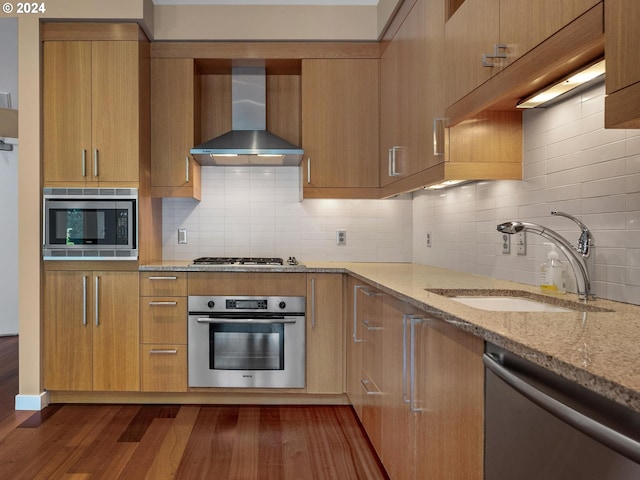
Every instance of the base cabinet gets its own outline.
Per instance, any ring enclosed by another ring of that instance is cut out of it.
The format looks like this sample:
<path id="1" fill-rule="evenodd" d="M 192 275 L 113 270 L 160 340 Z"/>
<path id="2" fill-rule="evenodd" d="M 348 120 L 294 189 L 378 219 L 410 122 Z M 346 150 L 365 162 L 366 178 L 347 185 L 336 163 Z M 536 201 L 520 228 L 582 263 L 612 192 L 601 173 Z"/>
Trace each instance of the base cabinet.
<path id="1" fill-rule="evenodd" d="M 44 343 L 44 387 L 50 390 L 99 391 L 138 391 L 140 387 L 138 298 L 138 272 L 97 271 L 47 271 L 45 275 L 45 288 L 43 329 Z"/>
<path id="2" fill-rule="evenodd" d="M 411 305 L 349 277 L 346 288 L 348 295 L 346 333 L 353 336 L 347 341 L 347 393 L 374 447 L 391 479 L 458 479 L 481 480 L 483 469 L 483 408 L 484 374 L 482 361 L 483 343 L 481 339 L 433 318 Z"/>
<path id="3" fill-rule="evenodd" d="M 344 391 L 343 380 L 343 367 L 344 363 L 343 348 L 343 307 L 342 303 L 343 281 L 343 274 L 307 274 L 307 309 L 306 313 L 307 365 L 307 372 L 306 387 L 307 393 L 320 394 L 339 394 Z"/>

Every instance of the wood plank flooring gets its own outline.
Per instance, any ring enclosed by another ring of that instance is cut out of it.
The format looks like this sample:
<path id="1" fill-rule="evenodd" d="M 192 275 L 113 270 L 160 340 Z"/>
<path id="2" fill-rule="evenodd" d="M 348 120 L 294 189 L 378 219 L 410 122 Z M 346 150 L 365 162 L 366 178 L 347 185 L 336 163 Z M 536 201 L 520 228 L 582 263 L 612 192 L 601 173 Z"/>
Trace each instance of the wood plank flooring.
<path id="1" fill-rule="evenodd" d="M 388 479 L 351 408 L 347 406 L 312 406 L 122 405 L 86 405 L 72 404 L 52 405 L 39 412 L 14 412 L 14 397 L 18 390 L 17 377 L 17 337 L 0 338 L 0 478 L 21 479 L 124 479 L 190 479 L 286 480 L 323 479 Z"/>

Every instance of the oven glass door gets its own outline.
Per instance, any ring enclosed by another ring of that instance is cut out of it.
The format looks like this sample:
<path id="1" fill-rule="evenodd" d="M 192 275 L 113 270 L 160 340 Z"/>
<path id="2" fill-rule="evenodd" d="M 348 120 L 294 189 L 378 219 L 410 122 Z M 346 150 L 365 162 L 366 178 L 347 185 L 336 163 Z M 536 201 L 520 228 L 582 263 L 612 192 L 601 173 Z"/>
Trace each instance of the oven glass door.
<path id="1" fill-rule="evenodd" d="M 209 357 L 209 368 L 215 370 L 284 370 L 284 323 L 262 324 L 248 323 L 210 323 L 209 328 L 209 338 L 210 342 Z"/>
<path id="2" fill-rule="evenodd" d="M 64 246 L 68 248 L 75 246 L 103 246 L 129 248 L 136 248 L 133 232 L 134 226 L 133 218 L 134 214 L 133 201 L 97 200 L 93 201 L 51 200 L 46 203 L 46 247 L 57 247 Z"/>

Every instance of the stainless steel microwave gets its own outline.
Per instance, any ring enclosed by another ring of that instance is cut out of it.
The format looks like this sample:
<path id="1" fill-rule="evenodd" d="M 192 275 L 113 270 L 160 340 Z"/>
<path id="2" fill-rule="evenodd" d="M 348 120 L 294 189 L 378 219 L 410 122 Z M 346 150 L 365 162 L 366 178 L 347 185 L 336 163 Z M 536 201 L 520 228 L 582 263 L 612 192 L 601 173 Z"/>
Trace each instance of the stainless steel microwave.
<path id="1" fill-rule="evenodd" d="M 133 188 L 53 188 L 43 189 L 43 260 L 138 260 L 137 232 L 137 218 L 138 190 Z"/>

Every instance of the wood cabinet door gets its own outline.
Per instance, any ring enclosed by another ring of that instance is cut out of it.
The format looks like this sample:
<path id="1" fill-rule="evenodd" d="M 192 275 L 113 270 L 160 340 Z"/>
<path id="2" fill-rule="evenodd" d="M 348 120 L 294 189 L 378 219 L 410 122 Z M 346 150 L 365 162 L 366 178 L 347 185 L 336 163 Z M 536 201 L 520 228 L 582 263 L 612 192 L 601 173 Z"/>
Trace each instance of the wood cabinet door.
<path id="1" fill-rule="evenodd" d="M 499 61 L 496 67 L 482 67 L 482 60 L 483 54 L 492 54 L 495 44 L 499 44 L 500 12 L 500 0 L 465 0 L 452 17 L 447 20 L 445 27 L 446 49 L 447 56 L 446 65 L 447 105 L 451 105 L 490 78 L 502 65 Z"/>
<path id="2" fill-rule="evenodd" d="M 361 302 L 358 301 L 358 292 L 362 285 L 358 280 L 352 277 L 348 277 L 345 293 L 346 296 L 345 301 L 346 306 L 345 311 L 346 365 L 346 391 L 350 401 L 359 418 L 362 419 L 363 390 L 361 385 L 362 373 L 362 328 L 359 322 L 361 315 Z"/>
<path id="3" fill-rule="evenodd" d="M 484 370 L 482 361 L 483 343 L 481 339 L 440 321 L 425 316 L 422 320 L 413 320 L 413 352 L 409 352 L 414 359 L 412 404 L 417 412 L 414 433 L 414 444 L 416 448 L 416 478 L 425 478 L 479 480 L 483 479 L 483 416 Z"/>
<path id="4" fill-rule="evenodd" d="M 526 0 L 500 0 L 500 42 L 507 45 L 507 57 L 504 63 L 505 67 L 538 45 L 586 11 L 596 5 L 601 0 L 538 0 L 534 1 Z"/>
<path id="5" fill-rule="evenodd" d="M 99 391 L 136 391 L 140 390 L 139 321 L 139 284 L 137 272 L 120 272 L 94 272 L 91 287 L 93 291 L 93 364 L 94 372 L 93 389 Z"/>
<path id="6" fill-rule="evenodd" d="M 304 59 L 302 64 L 302 142 L 305 153 L 303 183 L 305 188 L 379 187 L 378 167 L 379 63 L 378 59 Z"/>
<path id="7" fill-rule="evenodd" d="M 401 173 L 404 166 L 401 161 L 398 169 L 397 159 L 404 153 L 396 147 L 401 147 L 400 134 L 400 105 L 399 78 L 400 72 L 398 67 L 400 44 L 399 40 L 393 39 L 387 46 L 380 60 L 380 170 L 380 186 L 387 185 L 397 180 L 399 175 L 393 176 L 392 155 L 396 154 L 396 171 Z M 397 151 L 392 152 L 395 146 Z"/>
<path id="8" fill-rule="evenodd" d="M 640 16 L 640 4 L 633 0 L 606 0 L 605 5 L 605 33 L 606 75 L 605 128 L 626 128 L 633 129 L 640 128 L 640 108 L 637 99 L 640 94 L 640 31 L 638 27 Z"/>
<path id="9" fill-rule="evenodd" d="M 344 392 L 343 377 L 344 362 L 343 345 L 343 306 L 342 302 L 343 284 L 343 274 L 307 274 L 307 313 L 306 317 L 307 359 L 307 393 L 328 393 L 339 394 Z"/>
<path id="10" fill-rule="evenodd" d="M 76 183 L 89 181 L 91 172 L 91 42 L 81 41 L 44 41 L 43 52 L 43 174 L 45 183 L 55 182 Z"/>
<path id="11" fill-rule="evenodd" d="M 199 187 L 195 184 L 199 177 L 199 167 L 190 154 L 190 149 L 199 143 L 199 135 L 195 132 L 197 91 L 194 59 L 151 59 L 151 158 L 153 159 L 151 167 L 151 180 L 152 190 L 156 191 L 162 196 L 173 196 L 199 197 Z"/>
<path id="12" fill-rule="evenodd" d="M 91 310 L 92 292 L 89 287 L 91 280 L 91 272 L 67 271 L 46 271 L 45 276 L 43 316 L 44 388 L 51 390 L 92 390 L 92 342 L 93 334 Z"/>
<path id="13" fill-rule="evenodd" d="M 418 415 L 411 413 L 409 401 L 409 359 L 408 350 L 410 346 L 408 342 L 411 315 L 416 314 L 416 309 L 401 301 L 387 296 L 384 300 L 383 309 L 383 383 L 384 387 L 382 428 L 383 442 L 381 459 L 391 479 L 408 479 L 415 478 L 416 461 L 415 450 L 412 438 L 413 425 Z"/>
<path id="14" fill-rule="evenodd" d="M 139 182 L 139 138 L 140 134 L 139 111 L 139 85 L 138 42 L 130 41 L 100 41 L 91 43 L 92 55 L 91 61 L 92 81 L 92 107 L 91 111 L 92 127 L 91 175 L 94 181 L 105 182 Z"/>

